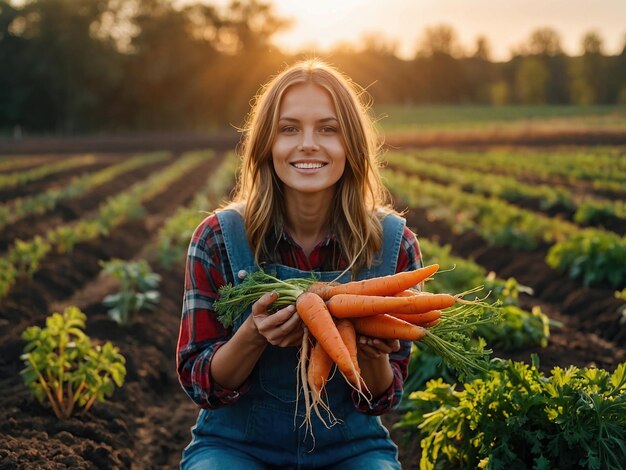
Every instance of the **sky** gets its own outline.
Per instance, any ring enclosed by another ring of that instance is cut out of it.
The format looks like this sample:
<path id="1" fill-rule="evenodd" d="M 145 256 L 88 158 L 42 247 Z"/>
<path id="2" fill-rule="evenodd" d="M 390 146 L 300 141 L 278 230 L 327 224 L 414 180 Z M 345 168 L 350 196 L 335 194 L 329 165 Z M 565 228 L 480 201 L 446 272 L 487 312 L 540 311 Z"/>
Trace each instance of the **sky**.
<path id="1" fill-rule="evenodd" d="M 346 41 L 358 45 L 359 39 L 365 33 L 375 33 L 398 43 L 398 55 L 410 59 L 425 28 L 443 24 L 453 27 L 462 45 L 473 51 L 476 38 L 480 35 L 486 36 L 489 42 L 492 60 L 506 60 L 510 58 L 512 49 L 527 41 L 533 31 L 541 27 L 551 27 L 560 34 L 562 47 L 569 56 L 580 53 L 582 36 L 591 30 L 596 31 L 603 40 L 605 54 L 620 53 L 626 39 L 626 0 L 271 0 L 278 15 L 294 19 L 291 28 L 275 36 L 275 44 L 285 51 L 322 52 L 339 41 Z M 206 1 L 218 5 L 227 5 L 231 0 Z"/>

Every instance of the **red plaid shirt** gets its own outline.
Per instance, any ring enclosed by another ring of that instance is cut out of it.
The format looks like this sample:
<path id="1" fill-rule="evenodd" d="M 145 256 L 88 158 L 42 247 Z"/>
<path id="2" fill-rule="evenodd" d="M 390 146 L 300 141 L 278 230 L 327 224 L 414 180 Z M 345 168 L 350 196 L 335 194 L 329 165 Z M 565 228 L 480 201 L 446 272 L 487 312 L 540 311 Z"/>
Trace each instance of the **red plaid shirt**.
<path id="1" fill-rule="evenodd" d="M 219 221 L 215 215 L 210 215 L 197 227 L 192 237 L 187 258 L 182 315 L 177 350 L 177 369 L 180 383 L 185 391 L 195 403 L 204 408 L 215 408 L 234 403 L 249 387 L 247 382 L 236 390 L 225 389 L 213 381 L 210 374 L 210 362 L 216 350 L 228 341 L 232 332 L 220 324 L 212 308 L 214 302 L 219 296 L 218 291 L 221 286 L 234 282 Z M 266 262 L 284 265 L 306 271 L 315 270 L 323 271 L 342 270 L 346 267 L 345 259 L 337 255 L 340 251 L 339 244 L 333 236 L 329 236 L 317 245 L 308 257 L 285 229 L 277 240 L 276 235 L 268 235 L 268 246 L 277 247 Z M 353 400 L 358 409 L 367 414 L 380 414 L 398 405 L 402 396 L 402 387 L 407 376 L 411 342 L 401 342 L 401 349 L 389 357 L 395 379 L 388 390 L 370 404 L 365 403 L 354 393 Z M 405 227 L 395 272 L 417 269 L 421 263 L 420 248 L 414 233 Z"/>

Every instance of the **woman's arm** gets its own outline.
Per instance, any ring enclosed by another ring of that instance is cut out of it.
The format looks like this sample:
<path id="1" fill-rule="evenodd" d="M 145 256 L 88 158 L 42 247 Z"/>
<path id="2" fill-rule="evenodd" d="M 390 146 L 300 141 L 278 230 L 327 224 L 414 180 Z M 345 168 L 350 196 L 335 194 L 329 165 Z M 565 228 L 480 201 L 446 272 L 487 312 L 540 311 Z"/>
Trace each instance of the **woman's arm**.
<path id="1" fill-rule="evenodd" d="M 216 408 L 234 403 L 247 389 L 246 379 L 268 343 L 281 346 L 297 345 L 301 341 L 302 329 L 299 318 L 294 318 L 294 310 L 281 311 L 271 316 L 267 315 L 267 306 L 275 300 L 270 296 L 253 305 L 253 313 L 235 333 L 221 326 L 213 309 L 213 303 L 219 296 L 219 288 L 232 280 L 226 275 L 231 271 L 220 226 L 216 216 L 212 215 L 206 218 L 194 231 L 187 254 L 183 303 L 177 350 L 177 370 L 179 381 L 185 392 L 195 403 L 204 408 Z"/>

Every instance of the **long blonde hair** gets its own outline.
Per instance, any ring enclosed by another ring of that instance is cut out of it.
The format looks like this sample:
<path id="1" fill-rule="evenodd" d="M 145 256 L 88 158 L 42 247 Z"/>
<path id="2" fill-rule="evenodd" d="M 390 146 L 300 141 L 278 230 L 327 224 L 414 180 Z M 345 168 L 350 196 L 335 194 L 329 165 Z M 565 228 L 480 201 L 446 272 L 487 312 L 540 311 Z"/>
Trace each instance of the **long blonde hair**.
<path id="1" fill-rule="evenodd" d="M 240 148 L 242 163 L 232 202 L 246 204 L 243 216 L 249 242 L 257 260 L 267 257 L 271 248 L 266 246 L 265 239 L 271 229 L 280 234 L 285 218 L 285 206 L 281 191 L 281 184 L 273 168 L 272 155 L 272 146 L 277 130 L 280 104 L 286 90 L 295 84 L 312 83 L 325 89 L 333 100 L 344 142 L 346 154 L 346 168 L 338 183 L 331 213 L 344 215 L 333 218 L 331 227 L 338 238 L 342 253 L 351 267 L 353 275 L 366 266 L 371 268 L 377 250 L 382 246 L 381 212 L 393 212 L 389 205 L 389 194 L 382 182 L 379 170 L 381 143 L 368 112 L 368 106 L 360 98 L 366 93 L 347 77 L 331 66 L 318 60 L 305 60 L 292 65 L 269 81 L 255 98 L 243 130 L 243 137 Z"/>

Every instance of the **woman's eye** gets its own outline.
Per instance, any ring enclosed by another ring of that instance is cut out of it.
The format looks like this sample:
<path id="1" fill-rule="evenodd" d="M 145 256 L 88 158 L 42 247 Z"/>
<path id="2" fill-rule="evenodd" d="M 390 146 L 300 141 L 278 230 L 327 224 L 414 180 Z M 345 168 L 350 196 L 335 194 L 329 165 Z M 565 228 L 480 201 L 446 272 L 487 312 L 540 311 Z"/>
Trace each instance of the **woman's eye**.
<path id="1" fill-rule="evenodd" d="M 297 129 L 295 127 L 291 126 L 285 126 L 280 130 L 283 132 L 288 133 L 292 133 L 297 131 Z"/>
<path id="2" fill-rule="evenodd" d="M 336 128 L 331 126 L 326 126 L 324 127 L 323 127 L 319 130 L 323 133 L 332 133 L 336 132 Z"/>

